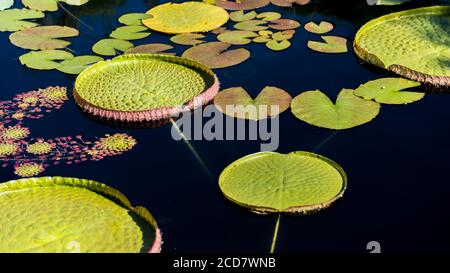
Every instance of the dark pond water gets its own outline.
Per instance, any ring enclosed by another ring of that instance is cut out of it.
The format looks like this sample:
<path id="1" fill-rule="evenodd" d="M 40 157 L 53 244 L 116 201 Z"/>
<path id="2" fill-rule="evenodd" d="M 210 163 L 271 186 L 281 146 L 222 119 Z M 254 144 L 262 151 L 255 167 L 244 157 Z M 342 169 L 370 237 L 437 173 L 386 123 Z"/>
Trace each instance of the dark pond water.
<path id="1" fill-rule="evenodd" d="M 277 252 L 366 252 L 366 243 L 374 240 L 380 242 L 384 252 L 410 251 L 447 251 L 450 244 L 450 220 L 447 216 L 450 205 L 450 171 L 448 158 L 450 153 L 450 95 L 427 95 L 422 101 L 406 106 L 383 106 L 380 115 L 372 122 L 354 129 L 336 132 L 311 126 L 294 118 L 289 111 L 280 116 L 280 153 L 301 150 L 317 152 L 338 162 L 348 173 L 348 189 L 343 199 L 326 211 L 306 217 L 282 217 L 277 246 Z M 186 144 L 172 139 L 170 125 L 154 129 L 121 129 L 98 123 L 82 115 L 72 100 L 60 110 L 47 115 L 44 119 L 26 122 L 34 136 L 47 138 L 81 134 L 87 137 L 101 136 L 106 133 L 125 132 L 138 139 L 138 145 L 131 151 L 121 156 L 107 158 L 98 162 L 48 168 L 44 175 L 69 176 L 87 178 L 103 182 L 122 191 L 133 203 L 145 206 L 153 213 L 163 231 L 165 252 L 268 252 L 272 238 L 276 216 L 262 216 L 253 214 L 230 203 L 223 197 L 218 187 L 218 176 L 229 163 L 245 155 L 259 151 L 259 141 L 192 141 L 191 145 L 202 159 L 209 173 L 205 171 Z M 306 41 L 317 37 L 300 29 L 292 40 L 293 46 L 285 51 L 273 52 L 259 44 L 246 46 L 254 55 L 246 62 L 230 68 L 216 70 L 223 87 L 243 86 L 254 96 L 266 85 L 274 85 L 289 91 L 294 96 L 306 90 L 319 89 L 334 98 L 342 88 L 355 88 L 360 84 L 389 74 L 361 63 L 353 52 L 328 55 L 310 51 L 306 46 Z M 123 13 L 142 12 L 165 1 L 123 0 L 92 0 L 89 4 L 79 8 L 70 7 L 70 11 L 93 29 L 88 28 L 63 11 L 48 13 L 41 23 L 48 25 L 67 25 L 80 29 L 82 35 L 73 39 L 70 48 L 79 55 L 92 54 L 90 48 L 96 41 L 107 36 L 118 24 L 117 20 Z M 401 9 L 397 7 L 370 7 L 363 1 L 341 1 L 329 0 L 302 7 L 283 9 L 271 6 L 262 9 L 282 12 L 284 18 L 296 19 L 303 24 L 311 20 L 326 20 L 335 23 L 334 35 L 340 35 L 352 40 L 358 28 L 369 19 Z M 27 51 L 12 46 L 8 40 L 8 33 L 0 33 L 1 99 L 6 101 L 17 93 L 53 85 L 73 87 L 74 77 L 55 71 L 38 71 L 25 68 L 18 62 L 18 57 Z M 154 33 L 149 37 L 136 43 L 167 42 L 168 36 Z M 0 168 L 0 175 L 2 182 L 16 178 L 11 168 Z M 178 46 L 176 51 L 181 52 L 187 47 Z M 411 4 L 401 8 L 414 7 L 420 4 Z"/>

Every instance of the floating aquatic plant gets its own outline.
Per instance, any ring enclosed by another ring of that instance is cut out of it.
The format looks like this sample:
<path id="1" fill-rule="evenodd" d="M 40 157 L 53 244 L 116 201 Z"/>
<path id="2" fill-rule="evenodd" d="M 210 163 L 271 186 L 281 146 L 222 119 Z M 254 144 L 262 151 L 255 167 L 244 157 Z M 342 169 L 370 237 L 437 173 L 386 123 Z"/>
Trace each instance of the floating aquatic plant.
<path id="1" fill-rule="evenodd" d="M 400 78 L 384 78 L 371 81 L 370 81 L 362 85 L 355 90 L 354 94 L 363 98 L 367 100 L 374 100 L 379 103 L 390 104 L 405 104 L 414 102 L 421 99 L 426 95 L 423 93 L 407 91 L 402 90 L 420 86 L 420 83 Z"/>
<path id="2" fill-rule="evenodd" d="M 347 39 L 342 37 L 334 36 L 321 36 L 324 42 L 314 41 L 308 41 L 307 46 L 312 50 L 323 53 L 344 53 L 348 52 L 347 41 Z"/>
<path id="3" fill-rule="evenodd" d="M 110 35 L 110 37 L 115 39 L 122 40 L 135 40 L 142 39 L 148 37 L 151 33 L 147 31 L 148 29 L 144 26 L 123 26 L 115 29 Z"/>
<path id="4" fill-rule="evenodd" d="M 50 70 L 59 68 L 61 65 L 59 61 L 72 59 L 75 57 L 72 53 L 62 50 L 43 50 L 41 51 L 32 51 L 25 54 L 19 57 L 19 61 L 24 65 L 28 67 L 33 69 L 44 70 Z"/>
<path id="5" fill-rule="evenodd" d="M 64 48 L 71 44 L 70 42 L 59 39 L 61 38 L 74 37 L 79 35 L 79 31 L 73 28 L 64 26 L 39 26 L 35 27 L 26 29 L 11 34 L 9 38 L 12 44 L 25 49 L 38 50 L 42 50 L 59 49 Z"/>
<path id="6" fill-rule="evenodd" d="M 254 19 L 257 15 L 256 11 L 252 11 L 245 13 L 245 12 L 241 10 L 237 10 L 239 11 L 236 11 L 229 13 L 230 19 L 235 22 L 240 22 Z"/>
<path id="7" fill-rule="evenodd" d="M 222 8 L 202 2 L 184 2 L 182 3 L 168 3 L 156 6 L 146 13 L 152 16 L 151 18 L 143 20 L 143 24 L 149 28 L 156 31 L 165 33 L 174 34 L 200 32 L 206 32 L 217 28 L 223 25 L 228 21 L 229 17 L 228 13 Z"/>
<path id="8" fill-rule="evenodd" d="M 324 34 L 329 32 L 334 29 L 334 27 L 332 23 L 325 21 L 320 21 L 319 25 L 314 22 L 309 22 L 304 25 L 305 30 L 306 30 L 309 32 L 317 34 Z"/>
<path id="9" fill-rule="evenodd" d="M 215 106 L 223 113 L 229 116 L 243 119 L 258 120 L 277 115 L 285 111 L 289 108 L 292 98 L 287 92 L 279 88 L 271 86 L 266 86 L 258 95 L 255 99 L 252 99 L 245 89 L 241 87 L 235 87 L 226 89 L 218 93 L 214 101 Z"/>
<path id="10" fill-rule="evenodd" d="M 181 56 L 188 58 L 193 59 L 205 65 L 210 68 L 214 69 L 223 68 L 239 64 L 245 61 L 249 58 L 251 54 L 247 49 L 241 48 L 228 50 L 231 44 L 223 42 L 210 42 L 208 43 L 200 44 L 190 48 L 185 51 Z"/>
<path id="11" fill-rule="evenodd" d="M 246 156 L 230 164 L 221 174 L 219 180 L 220 189 L 227 198 L 237 204 L 258 213 L 284 213 L 305 214 L 326 208 L 338 199 L 343 196 L 347 183 L 346 175 L 339 165 L 327 158 L 316 154 L 305 152 L 294 152 L 287 154 L 282 154 L 271 152 L 262 152 Z"/>
<path id="12" fill-rule="evenodd" d="M 34 10 L 26 9 L 9 9 L 7 10 L 0 11 L 0 31 L 7 31 L 12 32 L 21 30 L 27 28 L 34 27 L 38 25 L 37 23 L 28 21 L 28 20 L 42 18 L 45 16 L 43 12 Z"/>
<path id="13" fill-rule="evenodd" d="M 234 26 L 235 29 L 249 31 L 259 31 L 264 30 L 270 28 L 266 25 L 267 23 L 267 21 L 259 20 L 246 20 L 248 21 L 243 21 L 236 24 Z"/>
<path id="14" fill-rule="evenodd" d="M 147 44 L 138 46 L 131 48 L 126 51 L 126 54 L 158 54 L 171 55 L 173 56 L 177 54 L 168 52 L 165 51 L 173 49 L 173 46 L 166 44 L 156 43 L 152 43 L 154 44 Z"/>
<path id="15" fill-rule="evenodd" d="M 170 40 L 175 43 L 177 44 L 184 45 L 195 45 L 206 42 L 200 39 L 206 38 L 205 37 L 205 35 L 197 33 L 182 33 L 184 34 L 179 34 L 171 37 Z"/>
<path id="16" fill-rule="evenodd" d="M 141 122 L 165 119 L 178 114 L 187 109 L 194 109 L 212 100 L 219 89 L 219 84 L 215 75 L 208 67 L 191 60 L 174 56 L 147 54 L 128 54 L 106 61 L 100 62 L 83 71 L 76 80 L 74 94 L 75 100 L 80 107 L 92 115 L 120 121 L 133 122 Z"/>
<path id="17" fill-rule="evenodd" d="M 325 94 L 318 90 L 303 92 L 292 100 L 291 107 L 292 113 L 299 119 L 316 126 L 331 129 L 339 130 L 352 128 L 369 122 L 377 116 L 381 106 L 375 102 L 363 99 L 355 95 L 351 89 L 343 89 L 339 94 L 335 104 Z"/>
<path id="18" fill-rule="evenodd" d="M 61 62 L 57 69 L 58 70 L 67 74 L 72 74 L 76 75 L 80 73 L 84 70 L 91 65 L 103 60 L 103 58 L 98 56 L 93 56 L 87 55 L 85 56 L 77 56 L 71 59 L 65 60 Z"/>
<path id="19" fill-rule="evenodd" d="M 7 9 L 8 9 L 13 6 L 14 2 L 14 0 L 0 0 L 0 11 Z"/>
<path id="20" fill-rule="evenodd" d="M 134 47 L 133 43 L 132 43 L 128 41 L 117 39 L 102 39 L 95 44 L 93 45 L 92 50 L 97 54 L 104 56 L 114 56 L 118 54 L 118 51 L 122 52 L 126 52 L 130 48 Z"/>
<path id="21" fill-rule="evenodd" d="M 251 10 L 267 6 L 270 2 L 270 0 L 235 0 L 237 1 L 231 0 L 229 1 L 225 0 L 215 0 L 215 4 L 228 10 Z"/>
<path id="22" fill-rule="evenodd" d="M 142 207 L 132 207 L 128 199 L 118 191 L 104 184 L 89 180 L 63 177 L 42 177 L 38 178 L 15 180 L 0 184 L 0 204 L 3 208 L 0 214 L 0 223 L 3 231 L 0 235 L 0 252 L 80 252 L 84 253 L 101 252 L 134 252 L 160 252 L 162 243 L 161 234 L 155 220 L 148 210 Z M 23 165 L 19 172 L 25 174 L 31 174 L 39 166 L 31 164 Z"/>
<path id="23" fill-rule="evenodd" d="M 152 18 L 152 16 L 148 14 L 142 13 L 128 13 L 130 14 L 125 14 L 121 16 L 118 20 L 121 23 L 125 25 L 132 26 L 139 26 L 143 25 L 142 20 Z"/>
<path id="24" fill-rule="evenodd" d="M 448 34 L 448 27 L 450 23 L 450 6 L 435 6 L 431 7 L 421 8 L 399 12 L 383 16 L 373 20 L 364 25 L 357 33 L 354 43 L 354 48 L 359 57 L 368 62 L 375 65 L 386 69 L 412 80 L 431 84 L 437 86 L 450 86 L 450 67 L 448 63 L 450 59 L 450 37 Z"/>
<path id="25" fill-rule="evenodd" d="M 311 2 L 311 0 L 271 0 L 271 3 L 277 6 L 284 7 L 291 7 L 295 4 L 301 5 L 305 5 Z"/>
<path id="26" fill-rule="evenodd" d="M 86 4 L 89 0 L 22 0 L 23 5 L 29 8 L 34 10 L 45 11 L 57 11 L 59 2 L 71 5 L 75 5 L 78 6 Z"/>
<path id="27" fill-rule="evenodd" d="M 234 45 L 243 45 L 248 44 L 252 42 L 252 38 L 254 38 L 260 36 L 256 33 L 252 31 L 242 30 L 236 30 L 232 31 L 228 31 L 221 34 L 217 36 L 217 40 L 224 42 Z"/>
<path id="28" fill-rule="evenodd" d="M 276 30 L 288 30 L 295 29 L 301 26 L 302 25 L 298 22 L 294 20 L 290 19 L 278 19 L 270 22 L 269 27 Z"/>

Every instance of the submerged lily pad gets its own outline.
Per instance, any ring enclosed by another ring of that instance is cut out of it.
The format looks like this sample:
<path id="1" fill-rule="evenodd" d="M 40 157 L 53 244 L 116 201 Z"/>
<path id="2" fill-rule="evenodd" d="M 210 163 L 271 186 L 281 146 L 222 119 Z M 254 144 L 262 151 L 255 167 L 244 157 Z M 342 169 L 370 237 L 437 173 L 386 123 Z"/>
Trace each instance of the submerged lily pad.
<path id="1" fill-rule="evenodd" d="M 168 3 L 156 6 L 146 13 L 154 17 L 142 21 L 144 25 L 153 30 L 165 33 L 174 34 L 201 32 L 207 32 L 223 25 L 228 21 L 229 17 L 228 13 L 223 8 L 209 4 L 198 2 L 184 2 L 182 3 Z"/>
<path id="2" fill-rule="evenodd" d="M 262 20 L 250 20 L 246 21 L 240 22 L 234 25 L 234 28 L 239 30 L 254 31 L 259 31 L 263 30 L 268 29 L 268 26 L 263 24 L 267 24 L 267 22 Z"/>
<path id="3" fill-rule="evenodd" d="M 128 54 L 106 61 L 98 62 L 82 72 L 76 79 L 74 94 L 75 101 L 80 107 L 92 115 L 125 122 L 138 122 L 159 120 L 168 118 L 178 114 L 185 110 L 197 108 L 213 99 L 219 88 L 218 80 L 212 71 L 205 66 L 188 59 L 165 55 L 145 54 Z"/>
<path id="4" fill-rule="evenodd" d="M 39 26 L 33 28 L 25 29 L 11 34 L 9 38 L 12 44 L 25 49 L 39 50 L 58 49 L 64 48 L 71 44 L 70 42 L 64 40 L 58 39 L 61 38 L 74 37 L 79 35 L 79 31 L 76 29 L 64 26 Z"/>
<path id="5" fill-rule="evenodd" d="M 334 36 L 321 36 L 321 37 L 324 41 L 325 42 L 312 41 L 308 41 L 307 46 L 312 50 L 317 51 L 323 53 L 344 53 L 348 52 L 347 41 L 347 39 L 342 37 Z"/>
<path id="6" fill-rule="evenodd" d="M 355 51 L 360 58 L 370 63 L 388 70 L 415 81 L 423 82 L 432 84 L 436 86 L 450 86 L 450 37 L 449 33 L 450 17 L 450 6 L 435 6 L 431 7 L 421 8 L 399 12 L 380 17 L 369 22 L 360 29 L 356 35 L 354 46 Z"/>
<path id="7" fill-rule="evenodd" d="M 245 89 L 241 87 L 235 87 L 226 89 L 218 93 L 214 101 L 215 106 L 223 113 L 229 116 L 243 119 L 258 120 L 277 115 L 285 111 L 289 108 L 292 98 L 287 92 L 279 88 L 271 86 L 266 86 L 258 95 L 255 99 L 252 99 Z"/>
<path id="8" fill-rule="evenodd" d="M 14 0 L 0 0 L 0 11 L 7 9 L 13 6 L 14 2 Z"/>
<path id="9" fill-rule="evenodd" d="M 173 46 L 167 44 L 155 43 L 153 44 L 147 44 L 138 46 L 131 48 L 126 51 L 126 54 L 156 54 L 175 55 L 175 53 L 165 52 L 165 51 L 173 49 Z"/>
<path id="10" fill-rule="evenodd" d="M 16 180 L 0 184 L 0 204 L 2 208 L 0 215 L 0 225 L 2 229 L 0 236 L 0 252 L 68 252 L 81 252 L 85 253 L 100 252 L 126 252 L 130 253 L 147 252 L 160 252 L 162 240 L 161 235 L 155 220 L 148 210 L 142 207 L 132 207 L 127 198 L 117 190 L 97 182 L 83 179 L 60 177 L 42 177 Z"/>
<path id="11" fill-rule="evenodd" d="M 258 36 L 259 35 L 254 32 L 250 31 L 239 30 L 235 30 L 237 31 L 228 31 L 217 36 L 217 39 L 220 41 L 235 45 L 243 45 L 251 43 L 251 39 Z"/>
<path id="12" fill-rule="evenodd" d="M 71 5 L 80 6 L 85 4 L 90 0 L 22 0 L 23 5 L 29 8 L 34 10 L 45 11 L 57 11 L 58 9 L 58 2 L 60 2 Z"/>
<path id="13" fill-rule="evenodd" d="M 152 16 L 148 14 L 142 13 L 131 13 L 123 15 L 117 20 L 121 23 L 125 25 L 132 26 L 139 26 L 143 25 L 142 20 L 148 19 L 152 18 Z"/>
<path id="14" fill-rule="evenodd" d="M 331 160 L 319 155 L 307 152 L 298 151 L 287 154 L 283 154 L 272 152 L 261 152 L 246 156 L 230 164 L 221 174 L 219 180 L 219 185 L 222 192 L 229 200 L 256 213 L 287 213 L 304 214 L 317 211 L 328 207 L 334 202 L 343 196 L 347 183 L 346 174 L 338 164 Z"/>
<path id="15" fill-rule="evenodd" d="M 57 67 L 57 70 L 69 74 L 75 74 L 75 75 L 80 73 L 84 70 L 91 65 L 103 60 L 103 58 L 98 56 L 78 56 L 71 59 L 60 62 L 60 66 Z"/>
<path id="16" fill-rule="evenodd" d="M 273 29 L 280 30 L 288 30 L 295 29 L 301 26 L 302 25 L 298 22 L 294 20 L 290 19 L 278 19 L 270 22 L 269 27 Z"/>
<path id="17" fill-rule="evenodd" d="M 324 34 L 334 29 L 334 28 L 333 24 L 325 21 L 321 21 L 318 25 L 314 22 L 308 22 L 304 27 L 306 31 L 317 34 Z"/>
<path id="18" fill-rule="evenodd" d="M 179 34 L 171 37 L 170 40 L 175 43 L 177 44 L 186 45 L 195 45 L 206 42 L 200 39 L 204 38 L 206 37 L 202 34 L 194 33 L 182 33 L 184 34 Z"/>
<path id="19" fill-rule="evenodd" d="M 267 6 L 270 2 L 270 0 L 238 0 L 234 1 L 232 0 L 228 1 L 224 0 L 216 0 L 215 3 L 216 5 L 224 8 L 228 10 L 251 10 Z"/>
<path id="20" fill-rule="evenodd" d="M 244 11 L 240 10 L 232 12 L 229 15 L 231 20 L 236 22 L 240 22 L 254 19 L 257 15 L 258 14 L 254 11 L 251 11 L 247 13 L 244 13 Z"/>
<path id="21" fill-rule="evenodd" d="M 242 48 L 227 50 L 231 45 L 231 44 L 223 42 L 208 42 L 210 43 L 201 44 L 188 49 L 184 52 L 182 56 L 188 58 L 193 59 L 213 69 L 219 68 L 223 68 L 231 66 L 236 65 L 245 61 L 250 57 L 250 52 L 246 49 Z"/>
<path id="22" fill-rule="evenodd" d="M 34 10 L 24 9 L 9 9 L 7 10 L 0 11 L 0 31 L 8 31 L 12 32 L 21 30 L 27 28 L 34 27 L 38 25 L 37 23 L 27 21 L 25 20 L 42 18 L 45 16 L 43 12 Z"/>
<path id="23" fill-rule="evenodd" d="M 113 38 L 121 40 L 135 40 L 142 39 L 147 37 L 152 33 L 148 32 L 146 32 L 147 30 L 148 29 L 144 26 L 122 26 L 124 27 L 119 27 L 114 30 L 110 35 L 111 38 Z"/>
<path id="24" fill-rule="evenodd" d="M 367 100 L 374 100 L 379 103 L 390 104 L 405 104 L 414 102 L 422 99 L 425 95 L 424 93 L 405 91 L 401 91 L 403 90 L 415 87 L 420 86 L 420 83 L 400 78 L 383 78 L 381 79 L 374 80 L 366 83 L 357 88 L 354 93 L 358 96 L 363 98 Z"/>
<path id="25" fill-rule="evenodd" d="M 377 116 L 379 112 L 380 106 L 378 103 L 366 100 L 354 95 L 353 90 L 347 89 L 343 89 L 338 96 L 335 104 L 323 93 L 319 90 L 303 92 L 292 100 L 291 107 L 292 113 L 299 119 L 316 126 L 331 129 L 339 130 L 352 128 L 369 122 Z"/>
<path id="26" fill-rule="evenodd" d="M 73 54 L 69 52 L 62 50 L 45 50 L 43 51 L 32 51 L 23 55 L 19 57 L 20 63 L 32 69 L 45 70 L 49 70 L 56 69 L 62 65 L 56 61 L 67 60 L 74 58 Z"/>
<path id="27" fill-rule="evenodd" d="M 118 54 L 118 51 L 124 52 L 133 47 L 134 46 L 131 42 L 123 40 L 115 39 L 103 39 L 99 41 L 91 48 L 97 54 L 105 56 L 114 56 Z"/>

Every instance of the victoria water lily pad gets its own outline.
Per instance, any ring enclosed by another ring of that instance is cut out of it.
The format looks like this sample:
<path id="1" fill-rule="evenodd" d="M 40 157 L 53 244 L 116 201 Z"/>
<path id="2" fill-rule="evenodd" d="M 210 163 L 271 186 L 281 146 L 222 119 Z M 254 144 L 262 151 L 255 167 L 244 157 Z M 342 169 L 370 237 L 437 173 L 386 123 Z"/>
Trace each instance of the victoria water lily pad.
<path id="1" fill-rule="evenodd" d="M 73 54 L 69 52 L 62 50 L 46 50 L 42 51 L 32 51 L 23 55 L 19 57 L 20 63 L 32 69 L 45 70 L 50 70 L 55 69 L 61 66 L 61 65 L 58 61 L 64 60 L 68 60 L 74 58 Z"/>
<path id="2" fill-rule="evenodd" d="M 70 74 L 75 74 L 75 75 L 80 73 L 84 70 L 91 65 L 103 60 L 103 58 L 98 56 L 78 56 L 71 59 L 60 62 L 60 66 L 57 67 L 58 70 L 65 73 Z"/>
<path id="3" fill-rule="evenodd" d="M 43 12 L 34 10 L 24 9 L 9 9 L 7 10 L 0 11 L 0 31 L 10 31 L 12 32 L 21 30 L 27 28 L 33 27 L 39 25 L 36 23 L 27 21 L 25 20 L 41 18 L 45 16 Z"/>
<path id="4" fill-rule="evenodd" d="M 318 52 L 327 53 L 344 53 L 348 52 L 347 41 L 347 39 L 342 37 L 334 36 L 321 36 L 321 37 L 324 41 L 325 42 L 312 41 L 308 41 L 307 45 L 310 49 Z"/>
<path id="5" fill-rule="evenodd" d="M 19 31 L 11 34 L 9 38 L 12 44 L 25 49 L 39 50 L 58 49 L 64 48 L 71 44 L 70 42 L 64 40 L 58 39 L 61 38 L 74 37 L 79 35 L 79 31 L 73 28 L 64 26 L 37 26 L 39 27 L 30 28 Z"/>
<path id="6" fill-rule="evenodd" d="M 14 0 L 0 0 L 0 11 L 7 9 L 13 6 L 14 2 Z"/>
<path id="7" fill-rule="evenodd" d="M 259 35 L 252 31 L 237 30 L 235 31 L 228 31 L 221 34 L 216 37 L 220 41 L 235 45 L 243 45 L 251 43 L 251 39 L 258 36 Z"/>
<path id="8" fill-rule="evenodd" d="M 143 20 L 144 25 L 153 30 L 165 33 L 174 34 L 198 32 L 207 32 L 217 28 L 223 25 L 228 21 L 229 17 L 228 13 L 223 8 L 209 4 L 200 2 L 185 2 L 181 3 L 168 3 L 157 6 L 148 11 L 147 14 L 153 16 L 152 18 Z"/>
<path id="9" fill-rule="evenodd" d="M 277 87 L 267 86 L 261 92 L 254 100 L 251 97 L 244 88 L 240 87 L 229 88 L 219 92 L 214 100 L 215 105 L 220 111 L 229 116 L 243 119 L 258 120 L 277 115 L 285 111 L 289 108 L 292 98 L 287 92 Z"/>
<path id="10" fill-rule="evenodd" d="M 113 38 L 121 40 L 136 40 L 145 38 L 149 36 L 151 34 L 147 31 L 148 29 L 144 26 L 122 26 L 124 27 L 119 27 L 114 30 L 110 35 L 111 38 Z"/>
<path id="11" fill-rule="evenodd" d="M 254 11 L 252 11 L 245 13 L 244 11 L 240 10 L 232 12 L 229 15 L 231 20 L 236 22 L 240 22 L 254 19 L 257 15 L 258 14 Z"/>
<path id="12" fill-rule="evenodd" d="M 216 5 L 224 8 L 228 10 L 251 10 L 267 6 L 270 2 L 270 0 L 235 0 L 237 1 L 231 0 L 216 0 L 215 3 Z"/>
<path id="13" fill-rule="evenodd" d="M 175 53 L 164 52 L 173 49 L 173 46 L 167 44 L 155 43 L 153 44 L 147 44 L 138 46 L 131 48 L 126 51 L 126 54 L 160 54 L 171 55 L 175 55 Z"/>
<path id="14" fill-rule="evenodd" d="M 237 204 L 258 213 L 288 213 L 303 214 L 320 210 L 326 208 L 343 195 L 347 184 L 347 179 L 345 173 L 339 165 L 331 160 L 316 154 L 298 151 L 287 154 L 282 154 L 271 152 L 264 152 L 248 155 L 232 163 L 221 174 L 219 180 L 220 189 L 227 198 Z"/>
<path id="15" fill-rule="evenodd" d="M 303 92 L 292 100 L 291 106 L 291 110 L 297 118 L 315 126 L 331 129 L 339 130 L 352 128 L 369 122 L 377 116 L 379 112 L 380 106 L 378 103 L 366 100 L 354 95 L 353 90 L 343 89 L 338 96 L 335 104 L 323 93 L 319 90 Z"/>
<path id="16" fill-rule="evenodd" d="M 91 48 L 97 54 L 105 56 L 113 56 L 117 55 L 119 50 L 120 51 L 124 52 L 126 51 L 134 46 L 131 42 L 123 40 L 117 39 L 103 39 L 99 41 Z"/>
<path id="17" fill-rule="evenodd" d="M 82 179 L 61 177 L 42 177 L 16 180 L 0 184 L 0 204 L 2 208 L 0 215 L 0 225 L 2 229 L 0 236 L 0 252 L 43 252 L 47 253 L 74 252 L 90 253 L 97 252 L 125 252 L 129 253 L 148 252 L 160 252 L 161 246 L 161 235 L 155 220 L 148 210 L 142 207 L 133 207 L 125 196 L 118 191 L 103 184 L 94 181 Z"/>
<path id="18" fill-rule="evenodd" d="M 179 34 L 171 37 L 170 40 L 175 43 L 177 44 L 186 45 L 195 45 L 206 42 L 200 39 L 204 38 L 206 37 L 202 34 L 194 33 L 182 33 L 184 34 Z"/>
<path id="19" fill-rule="evenodd" d="M 417 92 L 401 91 L 403 90 L 415 87 L 420 86 L 420 83 L 401 78 L 384 78 L 370 81 L 362 85 L 355 90 L 355 95 L 359 96 L 367 100 L 374 100 L 379 103 L 390 104 L 405 104 L 414 102 L 419 100 L 423 98 L 425 94 Z"/>
<path id="20" fill-rule="evenodd" d="M 334 27 L 333 24 L 330 23 L 325 21 L 321 21 L 318 25 L 314 22 L 309 22 L 303 27 L 309 32 L 319 34 L 324 34 L 331 31 Z"/>
<path id="21" fill-rule="evenodd" d="M 436 86 L 450 86 L 450 37 L 449 33 L 450 17 L 450 6 L 436 6 L 432 7 L 421 8 L 390 14 L 376 19 L 369 22 L 360 29 L 357 34 L 354 43 L 354 48 L 359 57 L 368 62 L 383 68 L 385 68 L 404 77 L 421 82 L 429 83 Z"/>
<path id="22" fill-rule="evenodd" d="M 218 80 L 212 71 L 205 66 L 191 60 L 174 56 L 147 54 L 127 54 L 107 61 L 103 61 L 91 66 L 80 74 L 76 80 L 74 94 L 75 100 L 80 107 L 92 115 L 127 122 L 136 122 L 160 120 L 168 118 L 187 110 L 197 108 L 213 99 L 219 88 Z"/>
<path id="23" fill-rule="evenodd" d="M 270 22 L 269 27 L 273 29 L 280 30 L 286 30 L 295 29 L 301 26 L 302 25 L 298 22 L 294 20 L 290 19 L 278 19 Z"/>
<path id="24" fill-rule="evenodd" d="M 250 57 L 250 52 L 246 49 L 242 48 L 227 50 L 231 45 L 231 44 L 223 42 L 208 42 L 210 43 L 201 44 L 190 48 L 185 51 L 182 56 L 184 57 L 193 59 L 213 69 L 219 68 L 223 68 L 231 66 L 236 65 L 245 61 Z"/>
<path id="25" fill-rule="evenodd" d="M 79 6 L 84 4 L 88 2 L 90 0 L 22 0 L 23 5 L 29 8 L 34 10 L 45 11 L 54 11 L 58 10 L 58 2 L 59 2 L 71 5 Z"/>
<path id="26" fill-rule="evenodd" d="M 142 22 L 142 20 L 148 19 L 152 18 L 152 16 L 148 14 L 142 13 L 130 13 L 121 16 L 118 21 L 123 24 L 125 25 L 132 26 L 138 26 L 143 25 Z"/>

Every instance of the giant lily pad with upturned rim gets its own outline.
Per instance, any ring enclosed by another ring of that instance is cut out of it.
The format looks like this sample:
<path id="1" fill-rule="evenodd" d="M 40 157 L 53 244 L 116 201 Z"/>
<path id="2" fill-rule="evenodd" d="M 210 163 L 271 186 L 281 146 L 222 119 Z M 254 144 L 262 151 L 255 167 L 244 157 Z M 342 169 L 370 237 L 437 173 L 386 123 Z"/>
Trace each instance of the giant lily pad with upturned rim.
<path id="1" fill-rule="evenodd" d="M 82 72 L 76 79 L 74 93 L 75 100 L 80 107 L 92 115 L 124 122 L 141 122 L 165 119 L 175 116 L 189 109 L 194 109 L 212 100 L 219 90 L 219 82 L 214 73 L 207 67 L 193 60 L 174 56 L 151 54 L 127 54 L 110 60 L 98 62 Z"/>
<path id="2" fill-rule="evenodd" d="M 0 252 L 125 252 L 160 252 L 161 244 L 161 235 L 155 220 L 148 210 L 142 207 L 132 207 L 128 199 L 118 191 L 104 184 L 90 180 L 64 177 L 41 177 L 15 180 L 0 184 L 0 203 L 2 207 L 0 214 L 0 225 L 2 229 L 0 236 Z"/>

